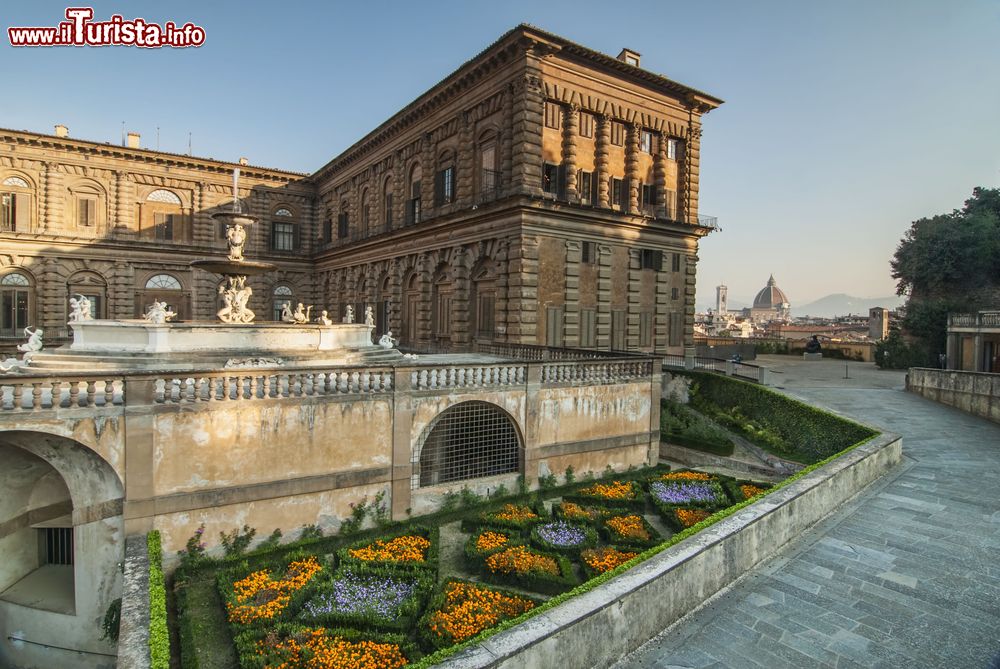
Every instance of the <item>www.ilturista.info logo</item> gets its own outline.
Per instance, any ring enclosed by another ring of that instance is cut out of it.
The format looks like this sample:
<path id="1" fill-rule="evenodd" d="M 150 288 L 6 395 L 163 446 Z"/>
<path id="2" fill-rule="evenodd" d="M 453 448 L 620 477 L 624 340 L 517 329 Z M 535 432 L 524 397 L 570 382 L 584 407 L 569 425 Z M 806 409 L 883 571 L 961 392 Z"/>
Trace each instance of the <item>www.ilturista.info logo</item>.
<path id="1" fill-rule="evenodd" d="M 7 29 L 10 44 L 15 47 L 42 46 L 134 46 L 146 48 L 172 47 L 176 48 L 197 47 L 204 43 L 206 34 L 204 28 L 189 22 L 179 27 L 173 20 L 161 25 L 145 21 L 141 18 L 126 20 L 120 15 L 114 15 L 107 21 L 92 21 L 94 13 L 91 7 L 70 7 L 65 10 L 66 20 L 53 27 L 11 27 Z"/>

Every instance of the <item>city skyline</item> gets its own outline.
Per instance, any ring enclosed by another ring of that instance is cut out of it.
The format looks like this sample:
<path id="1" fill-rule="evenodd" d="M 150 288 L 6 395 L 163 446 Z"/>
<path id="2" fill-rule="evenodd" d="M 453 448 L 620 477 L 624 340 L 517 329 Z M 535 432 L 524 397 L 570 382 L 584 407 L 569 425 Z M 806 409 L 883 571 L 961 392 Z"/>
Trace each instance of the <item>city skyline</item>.
<path id="1" fill-rule="evenodd" d="M 714 302 L 715 285 L 726 282 L 735 298 L 756 293 L 772 273 L 795 307 L 835 292 L 875 298 L 895 293 L 888 260 L 912 220 L 959 208 L 975 186 L 1000 183 L 1000 139 L 988 129 L 1000 110 L 1000 75 L 967 66 L 976 62 L 996 62 L 1000 49 L 994 41 L 1000 9 L 983 2 L 944 7 L 925 2 L 800 7 L 786 2 L 759 3 L 752 7 L 724 1 L 691 7 L 648 2 L 635 9 L 644 21 L 593 21 L 601 4 L 481 7 L 442 2 L 431 9 L 395 3 L 386 8 L 302 4 L 280 14 L 262 5 L 129 4 L 95 2 L 95 20 L 119 14 L 155 22 L 192 22 L 206 29 L 205 45 L 189 49 L 81 48 L 2 48 L 12 90 L 22 92 L 8 103 L 0 126 L 51 134 L 54 123 L 66 124 L 74 138 L 117 143 L 122 127 L 142 133 L 142 146 L 186 154 L 191 132 L 193 154 L 305 172 L 315 171 L 517 23 L 527 22 L 613 55 L 624 46 L 641 52 L 643 67 L 727 101 L 704 119 L 700 213 L 718 217 L 721 230 L 701 242 L 697 304 Z M 63 18 L 64 4 L 42 2 L 8 11 L 4 26 L 56 25 Z"/>

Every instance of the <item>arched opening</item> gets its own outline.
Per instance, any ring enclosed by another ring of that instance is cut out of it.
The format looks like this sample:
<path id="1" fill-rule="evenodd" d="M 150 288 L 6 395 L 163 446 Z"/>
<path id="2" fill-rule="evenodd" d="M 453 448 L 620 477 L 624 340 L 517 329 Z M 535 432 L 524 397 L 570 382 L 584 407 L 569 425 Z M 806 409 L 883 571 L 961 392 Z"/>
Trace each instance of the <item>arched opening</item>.
<path id="1" fill-rule="evenodd" d="M 164 189 L 157 189 L 149 193 L 140 205 L 139 219 L 141 235 L 146 238 L 160 241 L 185 240 L 189 239 L 188 231 L 189 223 L 181 198 L 174 192 Z"/>
<path id="2" fill-rule="evenodd" d="M 491 341 L 494 335 L 495 325 L 495 313 L 496 281 L 489 265 L 484 265 L 475 270 L 472 275 L 469 306 L 470 329 L 473 339 L 481 341 Z"/>
<path id="3" fill-rule="evenodd" d="M 278 285 L 273 289 L 272 300 L 272 320 L 281 322 L 283 313 L 286 307 L 289 309 L 294 309 L 294 294 L 292 288 L 286 285 Z"/>
<path id="4" fill-rule="evenodd" d="M 136 294 L 135 313 L 136 317 L 142 318 L 155 301 L 165 302 L 169 310 L 177 314 L 177 320 L 183 320 L 189 318 L 189 299 L 179 279 L 170 274 L 155 274 L 148 277 Z"/>
<path id="5" fill-rule="evenodd" d="M 69 308 L 68 300 L 82 294 L 90 303 L 92 317 L 96 319 L 107 318 L 107 282 L 104 277 L 94 272 L 82 271 L 71 276 L 67 282 L 67 308 Z"/>
<path id="6" fill-rule="evenodd" d="M 522 466 L 522 447 L 515 422 L 511 416 L 496 405 L 479 401 L 469 401 L 457 404 L 440 413 L 427 428 L 426 436 L 414 462 L 414 487 L 425 487 L 451 482 L 519 472 Z"/>
<path id="7" fill-rule="evenodd" d="M 24 338 L 24 328 L 32 324 L 35 307 L 33 283 L 30 276 L 25 273 L 16 270 L 0 275 L 0 338 Z"/>
<path id="8" fill-rule="evenodd" d="M 0 184 L 0 232 L 30 232 L 31 221 L 35 219 L 32 211 L 34 203 L 34 189 L 31 183 L 24 177 L 17 175 L 12 175 L 4 178 Z"/>

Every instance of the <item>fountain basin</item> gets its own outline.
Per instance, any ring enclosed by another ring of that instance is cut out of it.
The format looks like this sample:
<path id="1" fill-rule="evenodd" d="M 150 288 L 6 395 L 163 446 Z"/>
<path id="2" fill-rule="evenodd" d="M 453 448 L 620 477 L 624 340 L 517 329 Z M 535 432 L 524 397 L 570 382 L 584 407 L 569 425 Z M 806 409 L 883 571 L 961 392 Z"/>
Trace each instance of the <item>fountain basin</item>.
<path id="1" fill-rule="evenodd" d="M 209 272 L 225 276 L 255 276 L 274 270 L 277 266 L 272 263 L 245 260 L 239 261 L 224 259 L 210 259 L 191 261 L 190 266 Z"/>

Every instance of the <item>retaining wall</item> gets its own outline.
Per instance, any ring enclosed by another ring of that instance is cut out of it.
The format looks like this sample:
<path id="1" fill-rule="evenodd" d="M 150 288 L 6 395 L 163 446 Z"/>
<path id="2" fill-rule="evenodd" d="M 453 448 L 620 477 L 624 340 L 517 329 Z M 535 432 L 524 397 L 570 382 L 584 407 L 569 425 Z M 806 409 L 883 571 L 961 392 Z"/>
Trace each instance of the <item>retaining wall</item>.
<path id="1" fill-rule="evenodd" d="M 926 368 L 911 368 L 907 373 L 906 389 L 931 400 L 957 408 L 968 413 L 1000 423 L 1000 374 Z"/>

